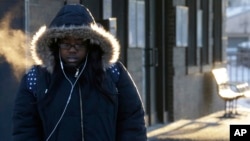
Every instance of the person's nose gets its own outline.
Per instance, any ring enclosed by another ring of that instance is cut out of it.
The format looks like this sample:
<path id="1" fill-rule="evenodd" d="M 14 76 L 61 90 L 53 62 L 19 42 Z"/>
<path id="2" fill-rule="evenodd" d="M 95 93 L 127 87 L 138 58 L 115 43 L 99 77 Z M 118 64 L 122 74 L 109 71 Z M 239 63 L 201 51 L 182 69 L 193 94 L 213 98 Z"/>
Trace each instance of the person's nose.
<path id="1" fill-rule="evenodd" d="M 70 44 L 69 52 L 77 52 L 77 50 L 74 44 Z"/>

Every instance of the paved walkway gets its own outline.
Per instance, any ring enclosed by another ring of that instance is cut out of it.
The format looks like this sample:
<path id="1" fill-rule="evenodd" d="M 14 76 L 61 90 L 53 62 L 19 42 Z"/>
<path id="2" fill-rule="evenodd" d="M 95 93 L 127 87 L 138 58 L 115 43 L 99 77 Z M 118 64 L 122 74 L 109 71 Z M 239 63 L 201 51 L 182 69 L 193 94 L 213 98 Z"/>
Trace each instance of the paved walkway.
<path id="1" fill-rule="evenodd" d="M 185 119 L 180 120 L 169 124 L 164 126 L 162 125 L 152 127 L 148 128 L 148 135 L 149 141 L 229 141 L 230 136 L 229 135 L 230 129 L 230 125 L 233 124 L 249 124 L 250 126 L 250 108 L 246 107 L 239 106 L 238 109 L 238 113 L 241 113 L 232 118 L 223 118 L 224 111 L 220 111 L 198 119 L 193 120 Z M 249 104 L 250 106 L 250 100 L 243 100 L 244 104 Z"/>

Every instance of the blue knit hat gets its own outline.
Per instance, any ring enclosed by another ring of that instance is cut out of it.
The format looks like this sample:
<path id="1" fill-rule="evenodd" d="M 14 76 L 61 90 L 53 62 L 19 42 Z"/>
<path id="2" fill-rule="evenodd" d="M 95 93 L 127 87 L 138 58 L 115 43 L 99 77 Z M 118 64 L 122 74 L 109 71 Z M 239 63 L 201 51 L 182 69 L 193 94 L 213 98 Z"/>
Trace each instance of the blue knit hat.
<path id="1" fill-rule="evenodd" d="M 79 4 L 76 4 L 72 5 L 66 5 L 60 9 L 56 16 L 55 17 L 52 21 L 49 27 L 71 26 L 72 25 L 76 26 L 89 25 L 96 22 L 95 21 L 94 18 L 89 10 L 84 6 Z M 75 10 L 72 10 L 73 9 Z"/>

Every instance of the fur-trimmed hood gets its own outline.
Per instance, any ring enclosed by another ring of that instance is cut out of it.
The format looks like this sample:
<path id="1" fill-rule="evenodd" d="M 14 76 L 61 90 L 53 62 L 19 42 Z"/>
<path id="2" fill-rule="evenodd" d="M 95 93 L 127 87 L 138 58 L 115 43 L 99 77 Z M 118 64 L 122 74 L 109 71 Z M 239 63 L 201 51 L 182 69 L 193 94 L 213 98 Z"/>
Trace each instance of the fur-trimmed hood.
<path id="1" fill-rule="evenodd" d="M 90 41 L 99 44 L 104 53 L 102 57 L 103 65 L 104 69 L 109 67 L 119 59 L 120 47 L 119 43 L 115 37 L 104 29 L 96 24 L 93 17 L 88 9 L 82 5 L 77 4 L 73 5 L 65 5 L 58 13 L 53 20 L 48 28 L 45 26 L 41 27 L 38 31 L 33 37 L 31 44 L 31 51 L 32 57 L 36 64 L 46 67 L 48 71 L 52 73 L 55 65 L 55 57 L 52 52 L 50 48 L 51 44 L 58 39 L 63 38 L 67 36 L 71 36 L 83 39 L 83 40 L 90 39 Z"/>

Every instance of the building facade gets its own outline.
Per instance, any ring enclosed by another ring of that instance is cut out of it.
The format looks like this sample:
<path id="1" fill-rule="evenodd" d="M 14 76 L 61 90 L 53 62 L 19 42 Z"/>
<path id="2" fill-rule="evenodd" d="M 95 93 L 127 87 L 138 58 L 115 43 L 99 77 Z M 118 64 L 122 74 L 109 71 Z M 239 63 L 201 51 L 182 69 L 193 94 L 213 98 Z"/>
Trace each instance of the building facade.
<path id="1" fill-rule="evenodd" d="M 24 15 L 21 23 L 23 32 L 30 37 L 43 25 L 48 25 L 57 12 L 65 3 L 82 3 L 89 8 L 96 20 L 101 23 L 106 23 L 107 29 L 114 33 L 119 40 L 122 48 L 120 60 L 125 64 L 134 79 L 142 98 L 146 112 L 146 118 L 148 126 L 167 123 L 175 121 L 179 119 L 188 118 L 194 119 L 211 113 L 223 109 L 224 104 L 217 94 L 217 88 L 214 80 L 211 74 L 211 70 L 216 67 L 224 66 L 226 61 L 225 50 L 227 40 L 224 32 L 225 10 L 227 4 L 227 0 L 93 0 L 89 1 L 85 0 L 80 1 L 76 0 L 26 0 L 19 4 Z M 1 3 L 0 7 L 4 7 L 8 2 Z M 0 67 L 4 64 L 1 62 Z"/>

